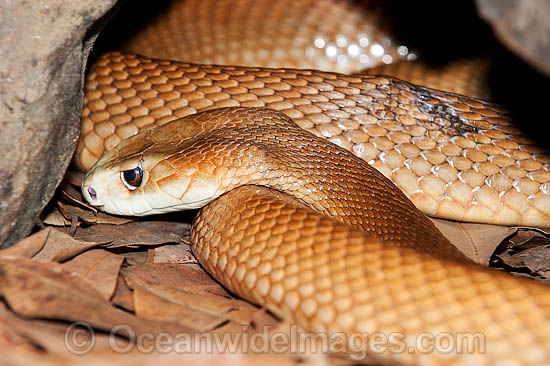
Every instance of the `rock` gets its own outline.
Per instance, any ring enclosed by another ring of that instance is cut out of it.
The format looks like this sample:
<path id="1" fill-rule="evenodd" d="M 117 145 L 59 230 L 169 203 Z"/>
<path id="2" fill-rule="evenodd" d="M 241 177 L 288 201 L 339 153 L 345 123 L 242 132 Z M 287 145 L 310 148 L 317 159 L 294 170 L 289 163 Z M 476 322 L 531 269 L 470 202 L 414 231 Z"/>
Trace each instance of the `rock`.
<path id="1" fill-rule="evenodd" d="M 477 5 L 480 16 L 490 23 L 500 41 L 511 50 L 545 75 L 550 76 L 550 2 L 546 0 L 477 0 Z"/>
<path id="2" fill-rule="evenodd" d="M 29 234 L 40 213 L 53 195 L 71 159 L 77 141 L 82 101 L 82 81 L 88 53 L 99 29 L 94 23 L 105 15 L 117 0 L 94 0 L 70 2 L 62 0 L 28 1 L 0 0 L 0 157 L 0 248 L 8 246 Z"/>

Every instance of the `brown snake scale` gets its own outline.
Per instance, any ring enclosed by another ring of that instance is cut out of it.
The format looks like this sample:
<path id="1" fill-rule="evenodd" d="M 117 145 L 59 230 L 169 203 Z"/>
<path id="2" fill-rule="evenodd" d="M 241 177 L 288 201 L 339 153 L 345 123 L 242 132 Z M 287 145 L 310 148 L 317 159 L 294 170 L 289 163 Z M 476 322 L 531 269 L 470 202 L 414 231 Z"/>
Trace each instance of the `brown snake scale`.
<path id="1" fill-rule="evenodd" d="M 193 251 L 207 271 L 231 291 L 314 333 L 355 335 L 355 343 L 342 345 L 347 357 L 391 365 L 550 365 L 550 291 L 547 286 L 474 265 L 455 249 L 424 214 L 463 221 L 550 227 L 550 155 L 521 134 L 504 108 L 470 97 L 424 88 L 392 77 L 363 74 L 346 75 L 326 71 L 209 65 L 160 60 L 130 53 L 112 52 L 101 56 L 89 71 L 86 82 L 81 135 L 74 164 L 88 172 L 81 189 L 86 200 L 108 212 L 127 215 L 145 215 L 205 206 L 192 224 Z M 214 1 L 175 2 L 182 14 L 197 13 L 199 19 L 188 27 L 198 35 L 180 40 L 182 44 L 203 36 L 215 43 L 203 52 L 194 49 L 190 58 L 215 57 L 221 46 L 201 20 L 211 11 L 220 22 L 233 30 L 248 13 L 239 7 L 231 17 L 214 9 Z M 305 16 L 299 2 L 282 1 L 272 17 L 287 24 L 310 24 L 311 19 L 324 19 L 331 0 L 322 0 L 318 11 Z M 146 40 L 156 37 L 159 48 L 170 49 L 171 34 L 157 21 L 134 39 L 134 48 L 155 54 L 155 46 L 146 46 Z M 422 353 L 418 341 L 425 335 L 449 337 L 456 342 L 475 342 L 466 350 L 437 348 Z M 254 14 L 267 11 L 269 1 L 241 2 Z M 254 34 L 232 32 L 222 43 L 231 45 L 234 38 L 255 39 Z M 371 347 L 380 333 L 390 338 L 380 352 Z M 243 23 L 272 30 L 270 18 L 262 22 L 247 20 Z M 143 171 L 137 183 L 127 182 L 124 173 Z M 256 46 L 260 58 L 267 40 L 259 36 Z M 283 29 L 283 42 L 297 38 Z M 167 21 L 174 27 L 182 15 Z M 360 27 L 369 27 L 358 20 L 351 23 Z M 222 0 L 219 8 L 233 4 Z M 295 44 L 308 44 L 300 37 Z"/>
<path id="2" fill-rule="evenodd" d="M 361 348 L 349 347 L 350 355 L 366 353 L 368 336 L 380 334 L 402 337 L 384 344 L 384 353 L 368 353 L 372 359 L 390 364 L 447 365 L 537 365 L 548 364 L 550 304 L 547 287 L 473 265 L 464 265 L 444 257 L 432 257 L 410 249 L 396 247 L 404 242 L 384 242 L 342 224 L 337 224 L 308 210 L 265 197 L 266 193 L 245 187 L 230 192 L 202 210 L 195 224 L 193 241 L 198 244 L 194 251 L 207 270 L 238 295 L 264 306 L 286 319 L 293 320 L 309 331 L 331 334 L 339 332 L 362 335 Z M 452 336 L 457 343 L 472 338 L 471 345 L 481 335 L 481 348 L 472 347 L 472 353 L 436 352 L 403 351 L 404 345 L 418 347 L 417 340 L 425 333 L 436 336 Z M 268 218 L 276 216 L 284 224 L 278 225 Z M 222 225 L 217 221 L 220 217 L 228 217 Z M 260 200 L 254 193 L 262 193 Z M 236 247 L 227 247 L 230 242 Z"/>
<path id="3" fill-rule="evenodd" d="M 395 76 L 417 84 L 470 96 L 488 99 L 489 92 L 483 76 L 488 67 L 487 62 L 469 59 L 457 60 L 437 70 L 421 62 L 398 62 L 417 58 L 415 53 L 397 41 L 385 26 L 387 21 L 381 14 L 377 1 L 363 0 L 360 7 L 355 2 L 336 0 L 279 0 L 275 2 L 271 0 L 186 0 L 182 1 L 170 1 L 165 9 L 124 44 L 124 51 L 150 57 L 204 64 L 255 66 L 314 69 L 350 74 L 364 71 L 373 75 L 381 74 Z M 381 53 L 375 54 L 377 48 Z"/>
<path id="4" fill-rule="evenodd" d="M 395 183 L 425 214 L 457 220 L 513 225 L 550 226 L 550 157 L 513 127 L 505 110 L 492 104 L 462 96 L 430 90 L 387 77 L 345 75 L 316 71 L 197 65 L 155 60 L 134 55 L 111 53 L 100 58 L 88 75 L 82 121 L 82 137 L 77 148 L 77 165 L 84 170 L 88 170 L 103 153 L 140 130 L 160 125 L 205 109 L 236 106 L 251 107 L 266 107 L 283 112 L 304 129 L 347 149 L 367 161 Z"/>

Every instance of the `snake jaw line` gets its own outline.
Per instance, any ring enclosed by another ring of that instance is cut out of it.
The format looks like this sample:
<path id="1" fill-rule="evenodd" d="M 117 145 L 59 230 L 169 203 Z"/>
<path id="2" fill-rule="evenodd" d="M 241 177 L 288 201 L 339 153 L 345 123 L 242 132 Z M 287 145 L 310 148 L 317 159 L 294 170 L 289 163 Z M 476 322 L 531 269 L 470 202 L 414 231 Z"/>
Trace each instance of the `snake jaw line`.
<path id="1" fill-rule="evenodd" d="M 120 163 L 114 165 L 108 155 L 99 160 L 87 174 L 82 184 L 81 188 L 84 199 L 91 205 L 111 214 L 133 216 L 143 216 L 199 208 L 204 206 L 220 195 L 222 191 L 217 180 L 212 176 L 193 169 L 184 172 L 175 170 L 162 159 L 158 159 L 154 154 L 145 153 L 138 157 L 124 157 Z M 142 180 L 140 186 L 129 188 L 123 173 L 137 169 L 136 166 L 141 170 Z"/>

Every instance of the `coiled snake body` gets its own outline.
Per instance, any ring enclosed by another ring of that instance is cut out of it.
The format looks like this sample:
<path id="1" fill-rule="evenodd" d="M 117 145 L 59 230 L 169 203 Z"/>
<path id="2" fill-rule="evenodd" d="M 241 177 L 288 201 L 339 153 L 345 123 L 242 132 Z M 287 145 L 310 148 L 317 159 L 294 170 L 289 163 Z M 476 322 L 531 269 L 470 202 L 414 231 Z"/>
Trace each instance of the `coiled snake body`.
<path id="1" fill-rule="evenodd" d="M 383 352 L 369 353 L 369 359 L 407 364 L 476 365 L 542 365 L 550 359 L 550 290 L 545 286 L 476 266 L 463 257 L 414 205 L 428 214 L 466 221 L 550 226 L 549 157 L 512 127 L 504 110 L 487 102 L 416 86 L 392 78 L 302 70 L 197 65 L 151 59 L 129 54 L 111 53 L 100 58 L 88 76 L 82 135 L 76 162 L 83 170 L 92 166 L 99 157 L 108 151 L 89 171 L 81 189 L 87 201 L 111 213 L 127 215 L 144 215 L 205 206 L 193 223 L 194 252 L 207 270 L 230 290 L 313 332 L 359 334 L 366 350 L 373 334 L 398 334 L 404 348 L 386 347 Z M 469 352 L 417 352 L 414 341 L 427 332 L 436 335 L 480 334 L 482 345 Z M 157 124 L 163 126 L 120 140 Z M 357 350 L 347 344 L 349 354 Z"/>

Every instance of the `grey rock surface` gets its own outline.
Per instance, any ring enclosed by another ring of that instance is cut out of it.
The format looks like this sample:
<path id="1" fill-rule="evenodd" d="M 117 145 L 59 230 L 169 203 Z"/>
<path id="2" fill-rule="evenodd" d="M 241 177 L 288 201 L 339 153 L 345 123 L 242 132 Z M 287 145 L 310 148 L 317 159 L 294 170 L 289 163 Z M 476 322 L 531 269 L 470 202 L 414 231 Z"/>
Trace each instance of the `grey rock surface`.
<path id="1" fill-rule="evenodd" d="M 115 4 L 117 0 L 74 1 L 54 0 L 32 1 L 0 0 L 0 248 L 10 245 L 29 234 L 40 213 L 53 195 L 71 159 L 77 141 L 82 99 L 82 81 L 88 53 L 97 33 L 92 26 Z"/>
<path id="2" fill-rule="evenodd" d="M 491 25 L 496 35 L 502 43 L 532 66 L 550 77 L 550 1 L 546 0 L 476 0 L 479 14 Z"/>

